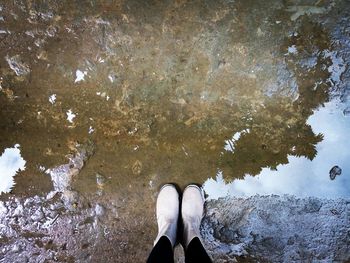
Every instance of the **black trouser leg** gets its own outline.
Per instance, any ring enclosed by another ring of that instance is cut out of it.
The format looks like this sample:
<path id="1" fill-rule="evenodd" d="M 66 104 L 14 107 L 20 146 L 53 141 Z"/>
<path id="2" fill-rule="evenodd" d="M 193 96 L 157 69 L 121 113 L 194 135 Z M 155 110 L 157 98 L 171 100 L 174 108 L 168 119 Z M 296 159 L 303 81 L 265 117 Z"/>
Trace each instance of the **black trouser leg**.
<path id="1" fill-rule="evenodd" d="M 157 243 L 153 248 L 149 257 L 148 258 L 147 263 L 174 263 L 174 254 L 171 242 L 170 241 L 166 236 L 162 236 Z"/>
<path id="2" fill-rule="evenodd" d="M 210 258 L 206 252 L 198 237 L 194 237 L 189 244 L 185 253 L 185 262 L 188 263 L 212 263 L 211 259 Z"/>

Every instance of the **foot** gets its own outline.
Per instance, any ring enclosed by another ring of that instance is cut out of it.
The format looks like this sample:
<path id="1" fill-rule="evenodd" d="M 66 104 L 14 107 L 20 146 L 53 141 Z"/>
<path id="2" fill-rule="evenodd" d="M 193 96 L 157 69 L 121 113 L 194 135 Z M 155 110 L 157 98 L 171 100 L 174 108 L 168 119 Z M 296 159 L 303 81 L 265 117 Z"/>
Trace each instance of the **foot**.
<path id="1" fill-rule="evenodd" d="M 201 188 L 196 185 L 188 185 L 185 189 L 183 193 L 182 202 L 182 209 L 181 209 L 183 225 L 184 226 L 183 241 L 184 248 L 186 249 L 193 238 L 198 237 L 200 240 L 200 226 L 203 215 L 204 205 L 204 196 L 202 188 Z"/>
<path id="2" fill-rule="evenodd" d="M 158 226 L 158 234 L 154 244 L 155 245 L 162 236 L 166 236 L 170 241 L 173 248 L 176 244 L 177 228 L 179 212 L 179 195 L 174 185 L 170 184 L 165 184 L 161 189 L 158 195 L 156 207 L 157 220 Z"/>

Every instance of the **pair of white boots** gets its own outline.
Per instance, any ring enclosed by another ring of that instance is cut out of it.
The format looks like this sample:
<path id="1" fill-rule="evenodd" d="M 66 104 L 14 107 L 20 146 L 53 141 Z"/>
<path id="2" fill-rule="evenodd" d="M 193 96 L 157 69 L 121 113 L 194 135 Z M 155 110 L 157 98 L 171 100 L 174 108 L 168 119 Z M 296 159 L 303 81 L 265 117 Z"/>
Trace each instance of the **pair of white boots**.
<path id="1" fill-rule="evenodd" d="M 175 246 L 177 239 L 177 230 L 180 206 L 179 201 L 179 194 L 174 185 L 170 184 L 166 184 L 161 189 L 158 195 L 156 209 L 158 228 L 158 234 L 154 244 L 155 245 L 162 236 L 166 236 L 170 241 L 173 247 Z M 181 211 L 181 215 L 183 226 L 182 246 L 186 249 L 193 238 L 197 237 L 200 238 L 200 224 L 203 216 L 204 202 L 205 202 L 202 188 L 201 188 L 196 185 L 192 184 L 187 186 L 183 192 Z"/>

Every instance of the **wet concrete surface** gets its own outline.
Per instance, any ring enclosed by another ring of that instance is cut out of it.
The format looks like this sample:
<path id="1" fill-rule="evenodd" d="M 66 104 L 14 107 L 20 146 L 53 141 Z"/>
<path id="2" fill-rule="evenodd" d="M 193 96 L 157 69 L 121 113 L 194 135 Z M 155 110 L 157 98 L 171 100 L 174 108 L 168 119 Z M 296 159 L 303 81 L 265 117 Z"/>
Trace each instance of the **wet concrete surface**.
<path id="1" fill-rule="evenodd" d="M 255 196 L 247 198 L 229 198 L 209 201 L 207 205 L 207 213 L 202 225 L 202 234 L 205 238 L 207 247 L 215 262 L 235 262 L 246 259 L 250 262 L 349 262 L 350 255 L 349 228 L 350 219 L 349 214 L 350 204 L 349 200 L 334 200 L 314 198 L 298 198 L 289 195 L 281 196 L 274 195 L 272 196 Z"/>
<path id="2" fill-rule="evenodd" d="M 154 205 L 158 187 L 162 184 L 171 181 L 183 186 L 191 182 L 204 183 L 210 199 L 233 195 L 251 196 L 257 194 L 288 194 L 304 198 L 311 196 L 342 201 L 350 198 L 349 158 L 350 154 L 347 134 L 350 129 L 349 112 L 350 4 L 346 1 L 143 1 L 17 1 L 0 1 L 0 91 L 1 237 L 0 262 L 143 262 L 152 246 L 156 231 Z M 240 259 L 255 260 L 259 257 L 258 249 L 251 247 L 250 254 L 243 254 Z M 330 172 L 336 165 L 342 170 L 331 181 Z"/>

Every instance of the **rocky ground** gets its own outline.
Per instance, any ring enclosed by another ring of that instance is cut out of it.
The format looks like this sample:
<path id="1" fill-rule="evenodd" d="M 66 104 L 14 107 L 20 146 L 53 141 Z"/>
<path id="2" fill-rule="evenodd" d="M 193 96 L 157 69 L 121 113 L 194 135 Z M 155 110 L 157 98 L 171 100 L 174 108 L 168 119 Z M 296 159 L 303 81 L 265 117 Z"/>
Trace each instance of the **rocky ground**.
<path id="1" fill-rule="evenodd" d="M 290 196 L 256 196 L 248 198 L 232 198 L 213 200 L 207 203 L 207 213 L 203 222 L 202 233 L 206 244 L 215 262 L 233 262 L 239 256 L 248 256 L 252 261 L 263 262 L 348 262 L 350 258 L 350 200 L 339 199 L 331 200 L 312 198 L 300 199 Z"/>
<path id="2" fill-rule="evenodd" d="M 201 231 L 205 246 L 215 262 L 350 262 L 350 199 L 331 200 L 312 198 L 300 199 L 290 196 L 255 196 L 248 198 L 230 198 L 208 201 Z M 145 215 L 142 222 L 135 222 L 129 217 L 118 216 L 118 205 L 111 202 L 89 203 L 82 199 L 77 199 L 70 211 L 65 209 L 60 193 L 50 199 L 36 196 L 25 200 L 14 198 L 0 204 L 0 231 L 1 241 L 0 262 L 144 262 L 151 248 L 156 232 L 154 217 Z M 143 233 L 137 238 L 148 245 L 140 248 L 131 237 L 136 233 Z M 183 262 L 183 253 L 180 247 L 175 251 L 177 262 Z"/>

